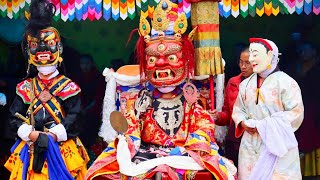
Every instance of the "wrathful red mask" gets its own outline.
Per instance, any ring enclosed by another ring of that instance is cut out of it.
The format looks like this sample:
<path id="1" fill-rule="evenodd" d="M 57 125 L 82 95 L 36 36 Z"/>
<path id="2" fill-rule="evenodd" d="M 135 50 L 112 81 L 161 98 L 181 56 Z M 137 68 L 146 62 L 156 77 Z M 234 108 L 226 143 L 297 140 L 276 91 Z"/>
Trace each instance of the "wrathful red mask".
<path id="1" fill-rule="evenodd" d="M 183 58 L 182 51 L 182 44 L 179 42 L 167 42 L 163 41 L 161 42 L 149 43 L 145 50 L 146 56 L 145 62 L 145 67 L 146 77 L 153 86 L 158 87 L 172 86 L 176 86 L 182 83 L 186 79 L 188 70 L 187 69 L 187 61 Z"/>

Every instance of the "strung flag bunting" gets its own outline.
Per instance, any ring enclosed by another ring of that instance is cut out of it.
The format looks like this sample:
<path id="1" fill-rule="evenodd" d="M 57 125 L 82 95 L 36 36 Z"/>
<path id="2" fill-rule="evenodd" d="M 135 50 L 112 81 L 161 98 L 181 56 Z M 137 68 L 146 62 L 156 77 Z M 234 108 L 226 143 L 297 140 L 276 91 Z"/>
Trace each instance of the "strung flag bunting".
<path id="1" fill-rule="evenodd" d="M 231 0 L 225 0 L 221 1 L 223 2 L 223 17 L 227 18 L 228 17 L 230 16 L 231 12 Z"/>
<path id="2" fill-rule="evenodd" d="M 179 15 L 184 12 L 183 9 L 183 0 L 178 0 L 178 13 Z"/>
<path id="3" fill-rule="evenodd" d="M 235 19 L 239 14 L 239 4 L 240 6 L 239 2 L 241 1 L 237 0 L 231 0 L 231 13 L 233 17 L 234 15 Z"/>
<path id="4" fill-rule="evenodd" d="M 60 0 L 51 0 L 51 4 L 52 3 L 55 5 L 56 9 L 53 19 L 56 21 L 59 21 L 57 20 L 61 19 L 60 12 L 61 12 L 60 7 Z M 31 0 L 30 1 L 30 2 L 25 4 L 25 6 L 28 6 L 29 7 Z"/>
<path id="5" fill-rule="evenodd" d="M 12 10 L 13 18 L 16 19 L 20 16 L 19 15 L 20 4 L 19 0 L 12 0 Z"/>
<path id="6" fill-rule="evenodd" d="M 272 0 L 265 0 L 264 3 L 264 11 L 267 16 L 270 16 L 272 13 Z"/>
<path id="7" fill-rule="evenodd" d="M 305 0 L 303 6 L 304 6 L 303 9 L 304 7 L 304 11 L 308 16 L 312 11 L 312 0 Z"/>
<path id="8" fill-rule="evenodd" d="M 7 0 L 0 0 L 0 11 L 1 17 L 6 17 L 7 13 Z"/>
<path id="9" fill-rule="evenodd" d="M 78 21 L 81 21 L 82 19 L 83 12 L 82 9 L 83 5 L 82 0 L 75 0 L 75 16 Z"/>
<path id="10" fill-rule="evenodd" d="M 102 17 L 102 0 L 95 0 L 95 19 L 98 20 Z"/>
<path id="11" fill-rule="evenodd" d="M 320 0 L 313 0 L 313 10 L 314 14 L 319 15 L 320 11 Z"/>
<path id="12" fill-rule="evenodd" d="M 141 0 L 135 0 L 136 8 L 137 15 L 140 16 L 141 14 Z"/>
<path id="13" fill-rule="evenodd" d="M 284 4 L 290 14 L 293 14 L 295 11 L 295 4 L 296 0 L 284 0 Z"/>
<path id="14" fill-rule="evenodd" d="M 61 19 L 66 22 L 68 19 L 68 15 L 69 17 L 68 12 L 68 0 L 61 0 L 60 3 L 60 9 L 61 15 Z"/>
<path id="15" fill-rule="evenodd" d="M 103 17 L 106 21 L 110 20 L 111 16 L 111 0 L 103 0 Z"/>
<path id="16" fill-rule="evenodd" d="M 153 17 L 153 13 L 155 9 L 155 7 L 158 3 L 154 1 L 156 0 L 148 0 L 148 15 L 151 19 Z"/>
<path id="17" fill-rule="evenodd" d="M 256 13 L 256 0 L 249 0 L 249 14 L 253 17 L 255 17 Z"/>
<path id="18" fill-rule="evenodd" d="M 219 11 L 219 15 L 222 17 L 223 17 L 223 3 L 221 0 L 218 4 Z"/>
<path id="19" fill-rule="evenodd" d="M 11 20 L 13 18 L 12 7 L 12 0 L 7 0 L 7 18 L 8 16 Z"/>
<path id="20" fill-rule="evenodd" d="M 86 20 L 88 17 L 88 11 L 89 1 L 87 0 L 82 0 L 82 20 Z"/>
<path id="21" fill-rule="evenodd" d="M 135 10 L 135 1 L 133 0 L 127 0 L 127 8 L 128 16 L 132 21 L 134 19 L 136 15 Z"/>
<path id="22" fill-rule="evenodd" d="M 19 0 L 19 3 L 20 9 L 23 9 L 25 5 L 26 2 L 23 0 Z"/>
<path id="23" fill-rule="evenodd" d="M 29 9 L 30 7 L 31 0 L 27 0 L 25 1 L 24 10 L 24 17 L 27 19 L 31 18 L 30 17 Z M 60 9 L 59 7 L 59 11 L 60 13 Z M 55 18 L 55 17 L 56 16 L 52 17 Z M 57 18 L 60 19 L 60 18 L 61 17 Z"/>
<path id="24" fill-rule="evenodd" d="M 116 21 L 120 16 L 119 4 L 120 4 L 119 0 L 111 0 L 112 4 L 112 18 Z"/>
<path id="25" fill-rule="evenodd" d="M 279 0 L 280 13 L 283 14 L 288 14 L 288 11 L 284 3 L 284 0 Z"/>
<path id="26" fill-rule="evenodd" d="M 129 19 L 133 20 L 136 16 L 140 16 L 152 18 L 156 6 L 161 0 L 49 0 L 55 5 L 56 9 L 53 19 L 56 21 L 60 20 L 69 21 L 77 20 L 79 21 L 88 19 L 91 21 L 98 20 L 102 18 L 109 22 L 111 18 L 116 21 L 119 19 L 124 20 Z M 320 15 L 320 0 L 221 0 L 218 4 L 219 12 L 220 16 L 226 18 L 230 17 L 231 14 L 235 19 L 240 16 L 245 18 L 249 15 L 254 18 L 257 14 L 260 17 L 264 15 L 269 16 L 276 16 L 279 14 L 293 14 L 295 13 L 299 15 L 304 13 L 308 15 L 312 13 L 316 15 Z M 29 11 L 31 0 L 0 0 L 0 17 L 7 17 L 11 19 L 15 19 L 21 17 L 26 17 L 30 16 Z M 177 10 L 178 14 L 185 13 L 188 19 L 191 15 L 191 5 L 188 0 L 174 0 L 177 4 Z"/>
<path id="27" fill-rule="evenodd" d="M 120 0 L 120 5 L 119 3 L 120 7 L 120 15 L 121 19 L 125 20 L 127 17 L 128 16 L 127 11 L 127 0 Z"/>
<path id="28" fill-rule="evenodd" d="M 296 0 L 295 9 L 296 7 L 296 12 L 299 16 L 303 11 L 303 5 L 304 1 L 302 0 Z"/>
<path id="29" fill-rule="evenodd" d="M 96 5 L 95 0 L 88 0 L 88 18 L 91 22 L 92 21 L 95 19 L 95 8 L 96 6 L 95 7 L 95 3 Z"/>
<path id="30" fill-rule="evenodd" d="M 278 15 L 280 11 L 279 0 L 272 0 L 272 13 L 275 17 L 276 16 Z"/>
<path id="31" fill-rule="evenodd" d="M 248 16 L 249 12 L 248 4 L 249 4 L 248 0 L 240 0 L 240 12 L 241 16 L 245 18 L 246 17 Z"/>
<path id="32" fill-rule="evenodd" d="M 141 11 L 141 16 L 145 18 L 149 17 L 148 16 L 148 0 L 141 0 L 141 9 L 140 13 Z"/>
<path id="33" fill-rule="evenodd" d="M 68 18 L 71 22 L 75 17 L 75 0 L 68 0 Z"/>
<path id="34" fill-rule="evenodd" d="M 256 0 L 256 14 L 261 17 L 264 13 L 264 0 Z"/>

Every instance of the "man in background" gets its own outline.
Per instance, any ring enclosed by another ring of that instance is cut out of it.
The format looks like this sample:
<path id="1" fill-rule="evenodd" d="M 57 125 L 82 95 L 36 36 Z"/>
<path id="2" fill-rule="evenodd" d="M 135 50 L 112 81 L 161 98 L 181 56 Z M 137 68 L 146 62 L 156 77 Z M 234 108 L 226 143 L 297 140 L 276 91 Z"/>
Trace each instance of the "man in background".
<path id="1" fill-rule="evenodd" d="M 252 67 L 249 61 L 249 51 L 247 45 L 242 45 L 238 55 L 238 64 L 240 68 L 241 72 L 239 75 L 232 77 L 228 82 L 225 91 L 224 103 L 221 113 L 216 110 L 212 111 L 211 114 L 214 119 L 216 124 L 222 126 L 228 126 L 228 133 L 226 138 L 225 151 L 225 156 L 230 159 L 234 162 L 235 166 L 238 166 L 238 157 L 241 138 L 235 138 L 235 125 L 232 119 L 231 120 L 231 115 L 233 110 L 233 106 L 238 94 L 239 88 L 239 84 L 246 78 L 252 75 L 253 71 Z"/>

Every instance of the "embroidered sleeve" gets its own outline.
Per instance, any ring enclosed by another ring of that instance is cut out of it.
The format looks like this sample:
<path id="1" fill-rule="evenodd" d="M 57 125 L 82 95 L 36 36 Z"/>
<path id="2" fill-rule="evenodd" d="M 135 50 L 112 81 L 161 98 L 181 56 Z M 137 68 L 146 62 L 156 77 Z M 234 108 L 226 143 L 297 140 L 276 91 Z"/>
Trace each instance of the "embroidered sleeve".
<path id="1" fill-rule="evenodd" d="M 243 133 L 244 132 L 244 128 L 241 126 L 241 122 L 248 119 L 248 118 L 245 107 L 243 100 L 243 96 L 246 96 L 244 91 L 243 93 L 242 88 L 243 88 L 241 85 L 243 84 L 240 84 L 240 86 L 239 92 L 236 100 L 233 107 L 232 118 L 234 121 L 236 129 L 235 132 L 235 137 L 239 138 Z"/>
<path id="2" fill-rule="evenodd" d="M 26 104 L 30 104 L 30 88 L 31 90 L 30 85 L 31 80 L 30 78 L 28 79 L 23 81 L 18 84 L 17 84 L 16 88 L 16 92 L 18 96 L 20 96 L 24 103 Z"/>
<path id="3" fill-rule="evenodd" d="M 201 106 L 197 104 L 195 104 L 194 110 L 189 112 L 190 114 L 191 121 L 189 122 L 196 122 L 191 124 L 193 131 L 189 133 L 188 139 L 185 145 L 185 147 L 189 150 L 200 150 L 205 152 L 210 153 L 210 142 L 215 143 L 214 134 L 214 128 L 215 126 L 210 116 L 207 112 L 203 110 Z"/>
<path id="4" fill-rule="evenodd" d="M 70 82 L 66 85 L 65 85 L 61 91 L 56 94 L 56 96 L 60 97 L 63 100 L 65 100 L 73 96 L 75 96 L 81 92 L 81 90 L 79 86 L 75 83 L 71 81 L 72 82 Z"/>

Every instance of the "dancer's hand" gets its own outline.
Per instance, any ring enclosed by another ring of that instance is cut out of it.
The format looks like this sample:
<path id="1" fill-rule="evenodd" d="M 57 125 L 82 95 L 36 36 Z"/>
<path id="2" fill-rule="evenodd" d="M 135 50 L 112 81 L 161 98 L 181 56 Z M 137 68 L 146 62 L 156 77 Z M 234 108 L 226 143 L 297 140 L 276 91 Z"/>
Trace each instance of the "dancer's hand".
<path id="1" fill-rule="evenodd" d="M 257 129 L 256 128 L 252 128 L 246 125 L 244 121 L 243 122 L 242 120 L 241 125 L 244 129 L 246 131 L 250 134 L 252 135 L 256 133 L 257 131 Z"/>
<path id="2" fill-rule="evenodd" d="M 215 109 L 214 110 L 210 110 L 208 111 L 210 115 L 212 118 L 213 119 L 216 121 L 219 121 L 220 119 L 218 111 Z"/>
<path id="3" fill-rule="evenodd" d="M 39 131 L 31 131 L 31 132 L 28 137 L 29 137 L 29 139 L 33 142 L 35 142 L 36 141 L 38 137 L 41 132 Z"/>

